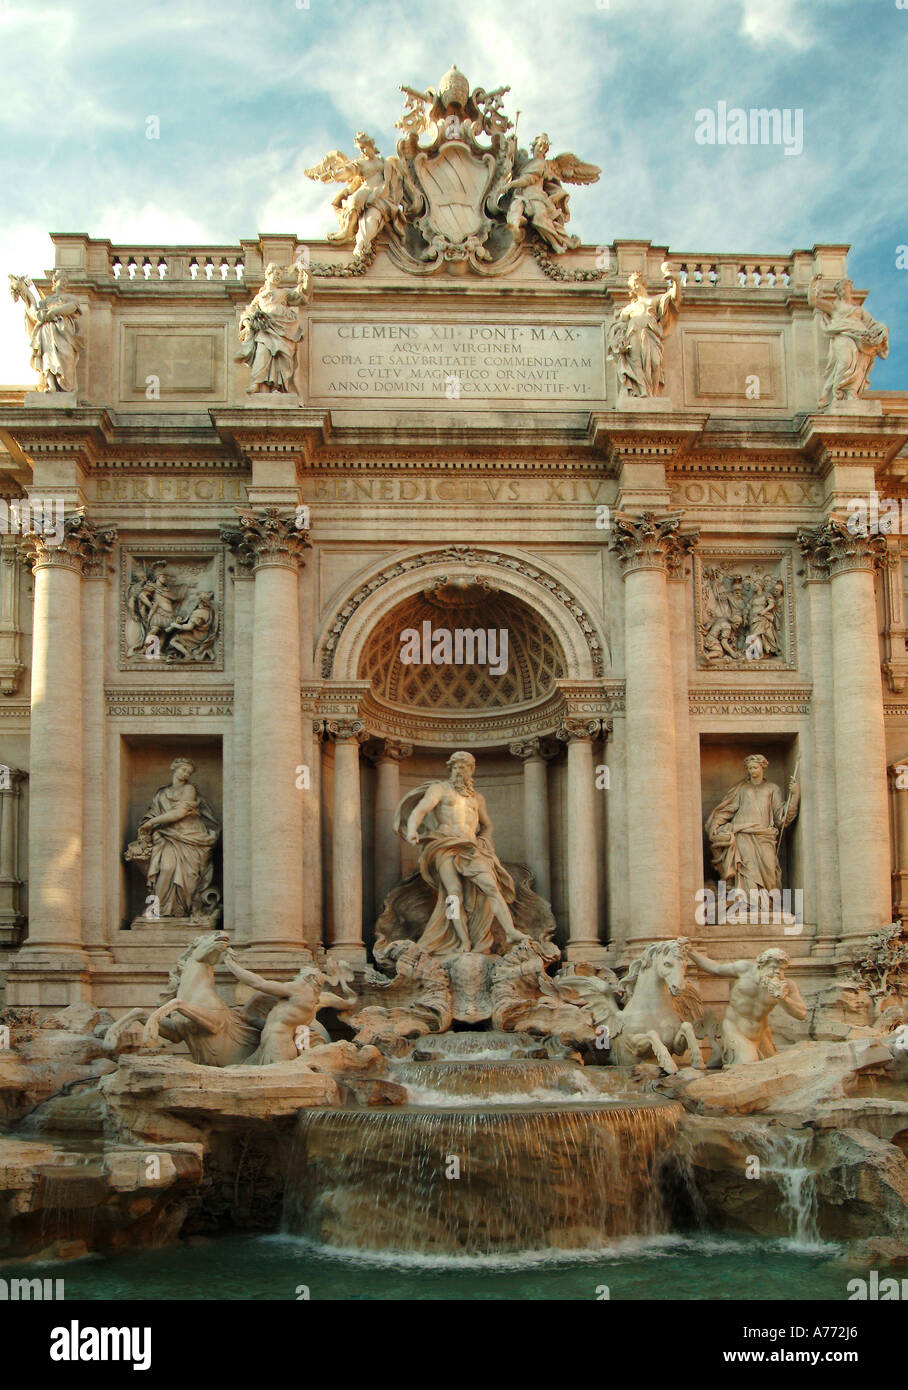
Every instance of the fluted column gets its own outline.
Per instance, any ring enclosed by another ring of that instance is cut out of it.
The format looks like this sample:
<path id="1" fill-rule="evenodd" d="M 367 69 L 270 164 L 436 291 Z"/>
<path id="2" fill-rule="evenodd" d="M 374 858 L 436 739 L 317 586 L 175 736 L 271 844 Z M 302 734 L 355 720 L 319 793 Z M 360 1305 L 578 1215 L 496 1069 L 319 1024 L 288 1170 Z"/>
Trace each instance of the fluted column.
<path id="1" fill-rule="evenodd" d="M 523 797 L 524 851 L 525 861 L 534 874 L 534 891 L 549 902 L 551 897 L 548 793 L 547 780 L 547 761 L 551 756 L 551 752 L 539 737 L 510 743 L 509 752 L 523 763 Z"/>
<path id="2" fill-rule="evenodd" d="M 394 828 L 394 815 L 400 800 L 400 762 L 412 755 L 414 747 L 410 744 L 384 739 L 370 750 L 369 757 L 376 769 L 374 824 L 374 890 L 373 901 L 375 916 L 380 913 L 389 891 L 400 881 L 402 872 L 401 855 L 401 840 Z"/>
<path id="3" fill-rule="evenodd" d="M 617 514 L 610 547 L 617 552 L 623 569 L 625 598 L 626 762 L 629 901 L 629 940 L 652 940 L 678 934 L 680 927 L 680 885 L 678 768 L 671 654 L 672 638 L 667 587 L 669 572 L 677 570 L 697 539 L 695 533 L 681 534 L 679 516 L 656 517 L 651 511 L 635 516 Z"/>
<path id="4" fill-rule="evenodd" d="M 299 571 L 309 544 L 307 531 L 297 527 L 295 514 L 285 516 L 271 508 L 258 511 L 238 510 L 239 526 L 222 530 L 222 538 L 254 572 L 250 766 L 252 846 L 251 898 L 252 902 L 252 946 L 286 949 L 303 943 L 303 841 L 298 770 L 302 764 L 300 662 Z"/>
<path id="5" fill-rule="evenodd" d="M 892 901 L 893 917 L 908 918 L 908 801 L 908 761 L 892 765 L 888 770 L 889 802 L 891 812 L 892 838 L 895 852 L 892 873 Z"/>
<path id="6" fill-rule="evenodd" d="M 569 927 L 568 955 L 572 958 L 581 958 L 597 951 L 601 944 L 598 917 L 598 859 L 596 839 L 595 781 L 593 741 L 602 735 L 602 720 L 568 716 L 557 729 L 557 737 L 567 744 L 568 775 L 567 800 L 567 892 Z"/>
<path id="7" fill-rule="evenodd" d="M 83 761 L 82 658 L 81 586 L 84 573 L 111 549 L 116 531 L 92 526 L 81 509 L 65 516 L 62 543 L 54 544 L 50 537 L 31 533 L 22 542 L 35 577 L 30 736 L 29 891 L 29 932 L 27 950 L 82 947 Z"/>
<path id="8" fill-rule="evenodd" d="M 22 770 L 4 767 L 0 771 L 0 943 L 17 943 L 24 919 L 20 913 L 19 893 L 21 881 L 18 851 L 18 829 L 20 789 L 28 775 Z"/>
<path id="9" fill-rule="evenodd" d="M 365 963 L 365 949 L 362 937 L 363 898 L 361 792 L 360 785 L 360 739 L 364 726 L 362 721 L 356 718 L 325 720 L 325 735 L 334 740 L 333 877 L 332 893 L 333 903 L 334 937 L 330 947 L 338 955 L 357 962 Z"/>
<path id="10" fill-rule="evenodd" d="M 812 569 L 828 576 L 831 584 L 833 707 L 837 841 L 844 936 L 863 935 L 877 930 L 891 919 L 890 841 L 882 684 L 874 574 L 886 561 L 885 537 L 855 535 L 841 522 L 834 519 L 798 536 Z"/>

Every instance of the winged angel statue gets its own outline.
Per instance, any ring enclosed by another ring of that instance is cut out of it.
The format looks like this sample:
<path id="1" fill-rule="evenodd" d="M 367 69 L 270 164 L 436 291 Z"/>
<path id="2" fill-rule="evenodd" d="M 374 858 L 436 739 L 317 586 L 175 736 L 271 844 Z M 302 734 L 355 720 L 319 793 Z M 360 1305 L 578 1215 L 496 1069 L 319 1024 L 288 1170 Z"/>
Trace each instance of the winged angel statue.
<path id="1" fill-rule="evenodd" d="M 358 132 L 354 142 L 361 157 L 352 159 L 339 150 L 332 150 L 316 165 L 305 171 L 307 177 L 323 182 L 340 182 L 346 186 L 332 201 L 339 225 L 338 230 L 328 233 L 328 240 L 344 243 L 354 242 L 354 255 L 360 259 L 367 254 L 379 232 L 389 223 L 403 224 L 400 206 L 403 193 L 403 177 L 399 158 L 395 156 L 384 158 L 379 152 L 375 141 L 364 132 Z"/>
<path id="2" fill-rule="evenodd" d="M 484 275 L 504 273 L 522 256 L 529 228 L 549 252 L 559 255 L 578 246 L 580 239 L 568 234 L 569 198 L 563 184 L 589 184 L 598 180 L 601 170 L 568 152 L 549 159 L 550 142 L 544 133 L 533 141 L 530 152 L 518 148 L 516 129 L 501 105 L 508 88 L 473 89 L 454 65 L 436 87 L 421 91 L 403 86 L 407 108 L 397 124 L 402 133 L 395 156 L 382 157 L 374 141 L 362 132 L 355 139 L 360 158 L 350 158 L 336 149 L 306 172 L 309 178 L 346 185 L 332 202 L 340 226 L 328 239 L 354 245 L 354 260 L 366 257 L 381 230 L 388 229 L 388 254 L 412 273 L 431 273 L 443 266 L 467 268 Z"/>
<path id="3" fill-rule="evenodd" d="M 562 183 L 584 185 L 596 182 L 601 172 L 599 167 L 579 160 L 573 153 L 565 152 L 551 159 L 547 158 L 550 147 L 549 136 L 543 132 L 532 143 L 530 153 L 516 149 L 516 136 L 511 142 L 515 177 L 508 182 L 502 195 L 511 194 L 507 214 L 507 223 L 517 239 L 522 239 L 524 226 L 529 223 L 557 255 L 580 245 L 580 238 L 566 233 L 565 225 L 569 219 L 569 196 Z"/>

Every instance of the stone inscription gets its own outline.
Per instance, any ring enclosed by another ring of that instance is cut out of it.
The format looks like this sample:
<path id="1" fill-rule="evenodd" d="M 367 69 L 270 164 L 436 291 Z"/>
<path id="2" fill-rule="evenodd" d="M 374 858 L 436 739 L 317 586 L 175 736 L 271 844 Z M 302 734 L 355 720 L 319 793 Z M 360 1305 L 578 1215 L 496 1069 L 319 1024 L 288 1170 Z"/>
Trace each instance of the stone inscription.
<path id="1" fill-rule="evenodd" d="M 586 401 L 605 399 L 603 338 L 600 324 L 547 325 L 492 323 L 361 323 L 315 320 L 310 327 L 310 397 L 419 398 L 449 400 L 535 400 Z"/>

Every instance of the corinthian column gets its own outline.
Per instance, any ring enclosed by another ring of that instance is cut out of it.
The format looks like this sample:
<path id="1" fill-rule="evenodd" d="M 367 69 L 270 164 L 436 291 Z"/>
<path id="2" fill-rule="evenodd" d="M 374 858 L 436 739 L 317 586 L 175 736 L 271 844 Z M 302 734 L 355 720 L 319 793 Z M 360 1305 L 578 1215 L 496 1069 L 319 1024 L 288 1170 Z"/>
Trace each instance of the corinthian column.
<path id="1" fill-rule="evenodd" d="M 29 951 L 82 948 L 83 764 L 82 655 L 82 577 L 112 546 L 117 532 L 92 526 L 81 509 L 65 516 L 62 543 L 54 544 L 51 537 L 33 533 L 24 537 L 22 544 L 35 576 L 30 738 L 29 885 Z"/>
<path id="2" fill-rule="evenodd" d="M 364 728 L 363 722 L 356 718 L 325 720 L 325 736 L 334 740 L 333 871 L 333 904 L 334 938 L 331 944 L 333 953 L 364 965 L 366 956 L 362 935 L 363 890 L 362 877 L 362 836 L 360 770 L 360 737 Z"/>
<path id="3" fill-rule="evenodd" d="M 883 536 L 855 535 L 839 520 L 833 519 L 798 536 L 801 546 L 815 572 L 827 575 L 831 586 L 833 718 L 837 832 L 843 936 L 863 935 L 877 930 L 891 919 L 890 840 L 882 685 L 874 573 L 886 563 L 886 541 Z"/>
<path id="4" fill-rule="evenodd" d="M 635 516 L 617 513 L 610 543 L 623 568 L 625 601 L 626 748 L 629 909 L 628 940 L 652 940 L 678 934 L 680 926 L 679 803 L 671 650 L 672 643 L 667 586 L 669 572 L 677 570 L 696 541 L 696 533 L 682 534 L 678 515 L 657 518 L 651 511 Z"/>
<path id="5" fill-rule="evenodd" d="M 568 954 L 571 959 L 596 957 L 601 947 L 598 918 L 598 861 L 596 839 L 595 779 L 592 741 L 602 736 L 603 724 L 599 718 L 566 717 L 557 731 L 557 737 L 567 744 L 568 775 L 567 802 L 567 891 L 569 926 Z"/>
<path id="6" fill-rule="evenodd" d="M 19 911 L 19 895 L 21 882 L 18 849 L 18 827 L 20 787 L 26 779 L 26 773 L 21 770 L 3 767 L 0 771 L 1 778 L 0 783 L 0 944 L 18 944 L 21 928 L 24 920 Z"/>
<path id="7" fill-rule="evenodd" d="M 282 949 L 299 947 L 303 941 L 303 790 L 297 785 L 302 764 L 299 589 L 298 576 L 309 544 L 307 531 L 296 526 L 296 517 L 270 508 L 259 511 L 238 510 L 239 527 L 223 529 L 222 538 L 253 571 L 254 579 L 250 765 L 252 846 L 251 898 L 252 932 L 250 945 Z"/>
<path id="8" fill-rule="evenodd" d="M 549 902 L 551 896 L 548 795 L 547 790 L 547 758 L 552 756 L 538 737 L 511 743 L 509 752 L 523 763 L 523 795 L 524 851 L 525 859 L 534 876 L 534 891 Z"/>
<path id="9" fill-rule="evenodd" d="M 380 913 L 388 893 L 401 880 L 401 840 L 394 828 L 394 814 L 400 801 L 400 763 L 413 754 L 413 745 L 386 739 L 379 742 L 369 753 L 369 759 L 374 763 L 376 770 L 374 837 L 374 909 L 376 916 Z"/>
<path id="10" fill-rule="evenodd" d="M 908 806 L 905 799 L 908 794 L 908 765 L 898 762 L 888 769 L 889 795 L 895 852 L 892 874 L 892 900 L 893 916 L 905 918 L 908 913 Z"/>

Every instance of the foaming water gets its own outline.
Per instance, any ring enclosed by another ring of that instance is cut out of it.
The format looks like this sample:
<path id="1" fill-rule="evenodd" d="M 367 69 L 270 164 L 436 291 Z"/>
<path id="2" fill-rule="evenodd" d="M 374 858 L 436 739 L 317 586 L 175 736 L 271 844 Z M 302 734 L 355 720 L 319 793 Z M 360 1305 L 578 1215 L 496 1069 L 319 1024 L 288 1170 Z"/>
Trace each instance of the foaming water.
<path id="1" fill-rule="evenodd" d="M 519 1104 L 528 1101 L 554 1104 L 602 1099 L 600 1091 L 587 1079 L 581 1066 L 570 1061 L 513 1059 L 486 1061 L 472 1057 L 468 1060 L 408 1061 L 396 1064 L 395 1075 L 406 1087 L 411 1104 L 431 1106 L 454 1106 L 462 1104 L 485 1103 L 494 1105 Z"/>
<path id="2" fill-rule="evenodd" d="M 665 1220 L 654 1176 L 658 1159 L 675 1137 L 682 1112 L 677 1104 L 612 1100 L 572 1104 L 562 1096 L 557 1105 L 528 1104 L 523 1102 L 494 1105 L 487 1096 L 480 1105 L 449 1107 L 402 1106 L 390 1111 L 325 1109 L 301 1112 L 286 1190 L 283 1228 L 331 1248 L 419 1253 L 470 1255 L 597 1248 L 610 1238 L 653 1233 L 664 1228 Z"/>
<path id="3" fill-rule="evenodd" d="M 759 1137 L 761 1150 L 761 1171 L 775 1180 L 781 1196 L 783 1213 L 789 1224 L 790 1236 L 788 1243 L 791 1248 L 802 1250 L 814 1250 L 823 1246 L 818 1229 L 818 1199 L 815 1172 L 808 1162 L 814 1138 L 811 1131 L 797 1131 L 781 1128 L 766 1128 Z"/>

